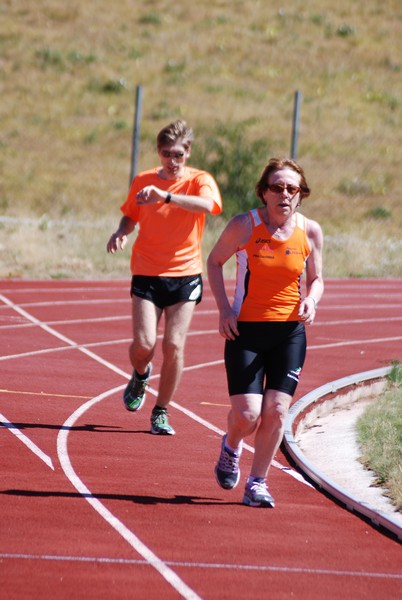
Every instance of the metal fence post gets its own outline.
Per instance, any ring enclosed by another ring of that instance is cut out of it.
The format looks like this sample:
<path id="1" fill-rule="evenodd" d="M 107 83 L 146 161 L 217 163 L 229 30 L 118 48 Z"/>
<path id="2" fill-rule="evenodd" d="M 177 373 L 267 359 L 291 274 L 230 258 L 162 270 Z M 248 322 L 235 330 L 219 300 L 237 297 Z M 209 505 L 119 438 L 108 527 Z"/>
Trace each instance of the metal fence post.
<path id="1" fill-rule="evenodd" d="M 291 158 L 296 161 L 297 155 L 297 149 L 299 130 L 300 107 L 301 101 L 301 95 L 300 91 L 296 91 L 294 101 L 293 122 L 292 127 L 291 150 Z"/>
<path id="2" fill-rule="evenodd" d="M 132 140 L 132 144 L 131 165 L 129 187 L 131 186 L 132 181 L 135 176 L 137 172 L 138 154 L 139 147 L 140 125 L 141 121 L 142 99 L 142 86 L 137 86 L 136 91 L 136 98 L 134 119 L 134 123 Z"/>

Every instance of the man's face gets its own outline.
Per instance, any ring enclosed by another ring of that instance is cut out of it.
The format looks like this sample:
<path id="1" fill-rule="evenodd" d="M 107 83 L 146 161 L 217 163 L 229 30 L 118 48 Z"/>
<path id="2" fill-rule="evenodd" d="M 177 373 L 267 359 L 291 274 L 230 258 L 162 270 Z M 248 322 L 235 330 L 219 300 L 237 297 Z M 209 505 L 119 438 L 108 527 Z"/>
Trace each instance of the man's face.
<path id="1" fill-rule="evenodd" d="M 163 177 L 170 180 L 179 178 L 183 176 L 186 161 L 190 155 L 190 150 L 186 148 L 180 140 L 173 144 L 164 146 L 158 149 L 158 153 L 161 161 Z"/>

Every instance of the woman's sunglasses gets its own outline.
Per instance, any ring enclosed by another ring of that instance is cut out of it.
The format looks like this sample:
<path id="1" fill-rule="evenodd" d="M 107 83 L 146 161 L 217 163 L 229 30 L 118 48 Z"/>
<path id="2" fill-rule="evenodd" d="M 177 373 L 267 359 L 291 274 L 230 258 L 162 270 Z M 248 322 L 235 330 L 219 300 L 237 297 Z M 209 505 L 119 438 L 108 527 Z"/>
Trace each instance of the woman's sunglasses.
<path id="1" fill-rule="evenodd" d="M 300 187 L 295 185 L 289 184 L 270 184 L 272 185 L 268 185 L 268 189 L 272 192 L 276 194 L 281 194 L 286 190 L 288 191 L 291 196 L 293 196 L 297 194 L 301 189 Z"/>

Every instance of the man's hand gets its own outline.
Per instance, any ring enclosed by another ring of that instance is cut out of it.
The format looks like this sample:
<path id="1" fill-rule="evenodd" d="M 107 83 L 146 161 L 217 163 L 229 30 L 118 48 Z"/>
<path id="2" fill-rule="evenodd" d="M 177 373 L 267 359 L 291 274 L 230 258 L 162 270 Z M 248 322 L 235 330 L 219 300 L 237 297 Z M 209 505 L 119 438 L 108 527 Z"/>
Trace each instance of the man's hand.
<path id="1" fill-rule="evenodd" d="M 136 197 L 137 205 L 153 204 L 158 203 L 163 203 L 165 200 L 167 194 L 168 193 L 164 191 L 153 185 L 150 185 L 145 187 L 138 193 Z"/>
<path id="2" fill-rule="evenodd" d="M 114 254 L 118 249 L 123 250 L 127 242 L 127 235 L 123 235 L 116 231 L 116 232 L 112 234 L 107 244 L 107 252 L 110 253 Z"/>

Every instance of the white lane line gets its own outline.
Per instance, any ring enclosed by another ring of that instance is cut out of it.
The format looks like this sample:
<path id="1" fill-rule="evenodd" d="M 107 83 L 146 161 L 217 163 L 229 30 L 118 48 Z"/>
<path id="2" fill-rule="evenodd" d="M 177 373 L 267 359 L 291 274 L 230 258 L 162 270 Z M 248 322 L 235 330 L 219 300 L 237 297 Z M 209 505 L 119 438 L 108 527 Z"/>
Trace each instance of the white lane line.
<path id="1" fill-rule="evenodd" d="M 0 361 L 5 360 L 11 360 L 15 358 L 25 358 L 28 356 L 37 356 L 41 354 L 49 354 L 53 352 L 64 352 L 67 350 L 83 350 L 86 348 L 95 348 L 103 346 L 113 346 L 116 344 L 129 344 L 132 340 L 132 338 L 123 338 L 119 340 L 110 340 L 106 342 L 91 342 L 87 344 L 78 344 L 74 342 L 67 346 L 53 346 L 53 348 L 44 348 L 41 350 L 30 350 L 27 352 L 22 352 L 15 354 L 7 354 L 3 356 L 0 356 Z M 94 355 L 96 356 L 100 359 L 99 355 Z"/>
<path id="2" fill-rule="evenodd" d="M 392 316 L 392 318 L 388 316 L 389 317 L 379 318 L 351 319 L 344 319 L 332 321 L 323 321 L 319 320 L 314 322 L 314 328 L 317 326 L 333 326 L 357 324 L 366 324 L 375 323 L 390 322 L 392 319 L 392 324 L 396 321 L 402 321 L 402 316 Z"/>
<path id="3" fill-rule="evenodd" d="M 80 306 L 85 302 L 85 306 L 94 305 L 94 304 L 98 305 L 124 303 L 128 304 L 130 307 L 130 299 L 124 298 L 121 299 L 117 298 L 114 301 L 111 297 L 110 299 L 85 299 L 53 301 L 51 300 L 47 301 L 35 302 L 22 303 L 17 306 L 28 308 L 34 307 L 63 306 L 61 307 L 78 305 Z"/>
<path id="4" fill-rule="evenodd" d="M 361 305 L 357 304 L 334 304 L 328 305 L 323 303 L 320 307 L 320 311 L 334 311 L 338 312 L 346 309 L 349 310 L 361 310 Z M 390 303 L 380 304 L 376 302 L 376 303 L 366 305 L 366 312 L 374 312 L 380 309 L 398 309 L 400 312 L 401 306 L 400 302 L 393 304 Z"/>
<path id="5" fill-rule="evenodd" d="M 89 351 L 88 348 L 104 347 L 110 345 L 127 344 L 131 342 L 131 338 L 123 338 L 121 339 L 97 342 L 93 342 L 85 344 L 78 344 L 69 339 L 69 346 L 56 347 L 7 355 L 0 356 L 0 362 L 3 361 L 57 352 L 68 351 L 76 349 L 81 351 L 100 363 L 126 378 L 130 377 L 122 370 L 101 358 L 100 356 Z M 311 351 L 338 347 L 341 346 L 350 346 L 398 341 L 402 340 L 402 336 L 394 337 L 374 338 L 355 340 L 348 340 L 323 344 L 308 345 L 307 351 Z M 214 334 L 216 330 L 189 333 L 188 336 L 196 336 Z M 222 364 L 224 359 L 220 359 L 209 364 Z M 191 367 L 187 369 L 197 369 L 198 365 Z M 50 332 L 51 327 L 46 330 Z M 159 334 L 158 338 L 162 337 Z"/>
<path id="6" fill-rule="evenodd" d="M 59 346 L 47 348 L 39 350 L 29 351 L 26 352 L 0 356 L 0 361 L 12 360 L 13 359 L 23 358 L 47 354 L 54 352 L 61 352 L 75 350 L 83 350 L 90 347 L 94 347 L 112 345 L 124 343 L 127 344 L 131 342 L 131 338 L 126 338 L 128 339 L 115 340 L 103 342 L 97 342 L 85 344 L 80 344 L 72 343 L 67 346 Z M 98 355 L 98 363 L 102 360 Z M 125 375 L 125 373 L 121 372 L 119 374 Z"/>
<path id="7" fill-rule="evenodd" d="M 332 569 L 318 569 L 303 567 L 291 567 L 275 565 L 259 565 L 245 564 L 223 563 L 211 563 L 171 561 L 166 561 L 167 565 L 174 567 L 205 569 L 241 570 L 279 572 L 293 574 L 307 574 L 320 576 L 324 575 L 345 577 L 377 579 L 394 580 L 398 580 L 402 579 L 402 573 L 371 572 L 365 571 L 352 571 Z M 65 562 L 80 562 L 108 564 L 139 565 L 146 565 L 147 561 L 127 558 L 97 557 L 93 556 L 79 556 L 57 555 L 44 554 L 0 553 L 0 560 L 4 559 L 21 560 L 41 560 Z"/>
<path id="8" fill-rule="evenodd" d="M 113 316 L 93 318 L 89 318 L 49 321 L 42 321 L 42 323 L 49 326 L 64 325 L 68 326 L 78 324 L 103 323 L 122 321 L 128 321 L 132 319 L 131 315 Z M 333 321 L 325 320 L 319 320 L 314 322 L 314 328 L 325 326 L 333 326 L 357 324 L 363 324 L 390 322 L 390 316 L 381 318 L 343 319 Z M 5 325 L 0 325 L 0 330 L 16 330 L 37 327 L 37 324 L 33 322 L 15 322 L 13 323 L 8 323 Z M 198 331 L 194 330 L 190 331 L 187 335 L 204 335 L 218 333 L 217 327 L 215 329 Z M 402 321 L 402 316 L 392 316 L 392 322 L 398 321 Z M 7 317 L 7 320 L 15 320 L 11 317 Z M 209 311 L 214 314 L 218 313 L 215 311 Z M 114 340 L 108 343 L 116 343 Z"/>
<path id="9" fill-rule="evenodd" d="M 124 388 L 124 385 L 108 391 L 82 405 L 76 410 L 64 424 L 57 438 L 57 449 L 60 462 L 64 472 L 74 486 L 100 515 L 144 558 L 148 561 L 181 596 L 187 600 L 201 600 L 197 594 L 190 588 L 162 561 L 146 546 L 97 499 L 77 476 L 70 462 L 67 449 L 68 429 L 63 428 L 71 428 L 77 419 L 94 404 L 102 400 L 109 395 Z M 129 376 L 124 372 L 83 347 L 79 347 L 70 339 L 44 324 L 0 294 L 0 299 L 28 319 L 34 322 L 45 331 L 68 344 L 76 347 L 85 354 L 105 366 L 129 379 Z M 40 450 L 27 438 L 33 451 L 37 454 L 36 450 Z"/>
<path id="10" fill-rule="evenodd" d="M 176 589 L 186 598 L 198 598 L 194 591 L 187 587 L 177 575 L 147 547 L 107 509 L 102 504 L 98 499 L 94 498 L 89 490 L 77 476 L 72 466 L 68 456 L 67 447 L 67 436 L 68 430 L 63 430 L 59 433 L 58 442 L 58 450 L 59 458 L 65 473 L 68 478 L 72 477 L 74 481 L 70 480 L 76 488 L 102 517 L 142 556 Z M 80 415 L 97 401 L 100 401 L 109 394 L 124 388 L 120 386 L 86 403 L 67 420 L 64 426 L 71 426 Z M 69 344 L 78 347 L 75 343 L 50 328 L 45 326 L 35 319 L 38 325 L 48 332 Z M 88 355 L 115 371 L 115 367 L 102 360 L 96 354 L 90 353 Z M 192 417 L 190 418 L 198 417 L 175 403 L 175 407 Z M 220 433 L 222 431 L 208 423 L 209 428 Z M 32 320 L 32 317 L 24 311 L 20 313 Z M 252 447 L 247 448 L 253 451 Z"/>
<path id="11" fill-rule="evenodd" d="M 376 310 L 380 308 L 387 309 L 401 308 L 401 304 L 398 300 L 401 294 L 389 294 L 384 292 L 383 296 L 364 295 L 367 300 L 373 299 L 373 303 L 366 306 L 366 310 Z M 53 301 L 29 302 L 19 304 L 18 306 L 25 308 L 51 307 L 58 306 L 64 307 L 69 306 L 83 305 L 83 299 L 77 300 Z M 337 311 L 346 309 L 351 310 L 357 309 L 361 311 L 361 305 L 356 303 L 352 304 L 333 304 L 329 305 L 326 301 L 320 304 L 320 311 L 325 310 L 335 310 Z M 125 304 L 130 305 L 126 298 L 120 299 L 111 299 L 85 299 L 85 305 L 108 305 Z M 193 316 L 199 315 L 218 314 L 216 307 L 209 309 L 197 309 Z M 377 300 L 378 297 L 385 297 L 393 302 L 389 302 L 379 304 Z M 345 298 L 350 298 L 350 294 L 345 294 Z M 0 311 L 6 307 L 0 306 Z M 206 303 L 209 299 L 205 298 L 204 300 Z M 326 294 L 326 300 L 330 294 Z M 392 301 L 395 296 L 396 302 Z"/>
<path id="12" fill-rule="evenodd" d="M 394 336 L 396 337 L 377 338 L 373 338 L 360 340 L 348 341 L 347 340 L 333 343 L 308 346 L 308 350 L 318 350 L 337 347 L 371 344 L 395 341 L 399 341 L 402 340 L 402 336 Z"/>
<path id="13" fill-rule="evenodd" d="M 132 547 L 149 561 L 173 586 L 176 582 L 185 587 L 185 591 L 187 594 L 187 586 L 147 547 L 97 499 L 93 497 L 90 491 L 78 477 L 75 473 L 68 456 L 67 447 L 67 430 L 61 430 L 58 437 L 58 450 L 59 458 L 66 475 L 77 489 L 93 507 Z M 25 311 L 1 295 L 0 297 L 5 303 L 49 333 L 68 344 L 77 348 L 98 362 L 127 378 L 127 374 L 88 350 L 69 339 L 50 327 L 45 325 Z M 113 389 L 82 405 L 65 423 L 64 427 L 70 426 L 86 410 L 109 395 L 124 388 L 124 385 Z M 222 435 L 223 431 L 204 420 L 176 403 L 172 403 L 174 407 L 213 431 Z M 188 588 L 189 596 L 183 596 L 190 598 L 198 598 L 192 589 Z M 291 474 L 292 470 L 277 463 L 276 465 L 283 469 L 285 473 Z M 206 365 L 199 365 L 186 368 L 186 370 L 200 368 Z M 255 452 L 251 446 L 246 445 L 247 450 Z M 222 360 L 214 362 L 221 365 Z M 307 482 L 301 477 L 303 484 Z M 155 394 L 155 390 L 149 390 Z"/>
<path id="14" fill-rule="evenodd" d="M 44 324 L 0 294 L 0 298 L 15 310 L 42 328 L 49 333 L 66 342 L 70 348 L 76 348 L 104 366 L 121 375 L 127 379 L 131 376 L 96 354 L 90 351 L 83 345 L 78 345 L 73 341 L 50 327 Z M 177 403 L 171 401 L 171 405 L 205 427 L 223 436 L 223 431 Z M 298 472 L 274 460 L 273 466 L 292 476 L 303 484 L 310 486 L 309 482 Z M 364 342 L 360 341 L 341 342 L 337 343 L 309 346 L 309 350 L 313 350 L 350 345 L 362 344 Z M 212 362 L 185 367 L 183 371 L 188 371 L 216 365 L 223 363 L 223 358 Z M 401 336 L 394 338 L 379 338 L 376 340 L 365 340 L 365 343 L 371 343 L 389 341 L 396 341 L 402 338 Z M 254 454 L 254 448 L 245 443 L 245 448 Z M 155 395 L 157 395 L 156 391 L 150 388 L 149 391 Z M 95 343 L 94 345 L 100 345 L 103 343 Z M 7 357 L 0 357 L 1 361 Z M 40 353 L 44 351 L 36 351 Z"/>
<path id="15" fill-rule="evenodd" d="M 70 344 L 67 346 L 59 346 L 47 348 L 39 350 L 34 350 L 21 353 L 0 356 L 0 361 L 15 359 L 51 353 L 77 349 L 80 350 L 88 348 L 109 346 L 110 345 L 127 344 L 131 343 L 132 338 L 121 338 L 112 340 L 95 342 L 91 342 L 84 344 L 78 344 L 70 339 Z M 213 330 L 193 331 L 188 333 L 188 337 L 198 337 L 202 335 L 210 335 L 218 332 L 214 329 Z M 160 333 L 157 338 L 162 340 L 162 336 Z M 38 326 L 38 323 L 33 323 L 32 326 Z M 93 356 L 97 356 L 100 361 L 101 359 L 97 354 Z"/>
<path id="16" fill-rule="evenodd" d="M 43 397 L 59 398 L 74 399 L 88 399 L 93 396 L 83 395 L 65 394 L 51 393 L 47 393 L 42 391 L 38 392 L 28 391 L 13 390 L 2 388 L 0 388 L 0 393 L 3 393 L 17 395 L 29 395 Z"/>
<path id="17" fill-rule="evenodd" d="M 56 330 L 48 326 L 33 316 L 1 294 L 0 295 L 0 300 L 2 301 L 14 310 L 32 322 L 38 325 L 43 330 L 64 342 L 69 346 L 75 347 L 81 352 L 120 375 L 127 377 L 126 373 L 117 367 L 104 360 L 99 356 L 86 349 L 84 346 L 77 345 L 74 341 L 60 333 Z"/>
<path id="18" fill-rule="evenodd" d="M 221 436 L 223 436 L 226 432 L 207 421 L 188 409 L 172 401 L 170 405 L 198 423 Z M 300 482 L 312 488 L 314 487 L 306 480 L 302 474 L 289 467 L 283 465 L 279 462 L 273 459 L 272 466 L 291 476 Z M 255 451 L 253 447 L 246 443 L 243 443 L 243 448 L 254 454 Z M 152 390 L 148 390 L 156 395 L 158 395 Z M 205 366 L 204 364 L 199 366 Z M 185 369 L 190 370 L 191 368 Z"/>
<path id="19" fill-rule="evenodd" d="M 109 396 L 122 390 L 125 386 L 123 385 L 109 390 L 85 403 L 78 408 L 64 423 L 58 435 L 57 444 L 57 449 L 60 462 L 63 470 L 66 476 L 75 488 L 101 517 L 122 537 L 126 540 L 133 549 L 141 556 L 184 598 L 190 600 L 200 600 L 199 596 L 180 579 L 176 573 L 159 558 L 130 530 L 116 517 L 95 497 L 92 494 L 75 472 L 69 457 L 67 444 L 69 431 L 83 414 L 94 405 Z"/>
<path id="20" fill-rule="evenodd" d="M 24 279 L 24 284 L 29 283 L 35 286 L 33 287 L 28 287 L 20 288 L 16 286 L 9 288 L 3 288 L 3 293 L 26 294 L 39 293 L 64 294 L 67 292 L 75 293 L 74 292 L 80 293 L 85 292 L 105 292 L 109 293 L 112 291 L 121 291 L 127 294 L 129 289 L 129 282 L 121 279 L 122 286 L 118 285 L 112 286 L 97 286 L 73 287 L 69 286 L 63 287 L 43 287 L 34 285 L 39 280 L 34 280 Z M 77 283 L 78 280 L 71 280 Z"/>
<path id="21" fill-rule="evenodd" d="M 42 323 L 50 326 L 61 325 L 65 325 L 84 324 L 110 322 L 124 321 L 128 321 L 132 319 L 131 315 L 112 315 L 114 316 L 100 317 L 87 318 L 73 319 L 68 319 L 52 321 L 42 321 Z M 9 323 L 5 325 L 0 325 L 0 330 L 12 329 L 31 328 L 36 326 L 36 324 L 31 322 L 24 322 L 20 319 L 18 323 L 13 324 Z M 7 317 L 4 316 L 0 319 L 4 321 L 11 320 L 18 318 Z"/>
<path id="22" fill-rule="evenodd" d="M 7 429 L 13 434 L 24 444 L 49 467 L 54 471 L 54 467 L 51 458 L 46 454 L 33 442 L 2 414 L 0 412 L 0 425 Z"/>
<path id="23" fill-rule="evenodd" d="M 85 319 L 74 319 L 55 321 L 40 321 L 44 325 L 50 326 L 59 325 L 78 325 L 90 323 L 109 323 L 119 321 L 131 321 L 132 317 L 129 315 L 121 317 L 101 317 Z M 314 322 L 314 330 L 318 327 L 327 327 L 343 325 L 364 325 L 372 323 L 390 323 L 390 317 L 375 317 L 363 319 L 340 319 L 336 321 L 324 321 L 320 320 Z M 21 329 L 27 329 L 39 326 L 34 322 L 25 323 L 17 322 L 13 324 L 0 325 L 2 331 L 11 329 L 13 331 Z M 215 327 L 214 329 L 193 330 L 188 332 L 188 336 L 212 335 L 214 334 L 219 335 L 218 331 Z M 90 344 L 81 344 L 87 348 L 91 346 L 99 346 L 109 344 L 127 343 L 128 339 L 124 338 L 119 340 L 110 340 L 107 342 L 93 342 Z M 402 316 L 392 316 L 392 322 L 402 321 Z M 158 338 L 163 337 L 159 333 Z M 17 355 L 9 355 L 12 357 Z"/>
<path id="24" fill-rule="evenodd" d="M 24 285 L 29 283 L 32 287 L 26 288 L 12 287 L 2 291 L 17 293 L 27 293 L 48 292 L 55 293 L 103 291 L 108 292 L 112 290 L 127 292 L 129 288 L 129 279 L 124 278 L 108 279 L 106 284 L 102 279 L 94 281 L 94 285 L 88 285 L 88 280 L 84 279 L 76 279 L 72 281 L 75 284 L 80 284 L 75 286 L 67 285 L 51 287 L 38 286 L 38 279 L 24 279 Z M 328 293 L 334 290 L 334 293 L 344 288 L 347 290 L 362 290 L 366 291 L 372 289 L 376 292 L 381 291 L 384 285 L 387 290 L 392 285 L 393 291 L 397 286 L 402 287 L 402 282 L 401 278 L 395 277 L 387 277 L 375 279 L 361 279 L 351 280 L 347 278 L 327 277 L 325 279 L 327 286 Z M 227 285 L 231 287 L 235 286 L 235 280 L 227 277 Z M 4 286 L 9 281 L 4 280 Z M 208 288 L 205 293 L 208 293 Z"/>

